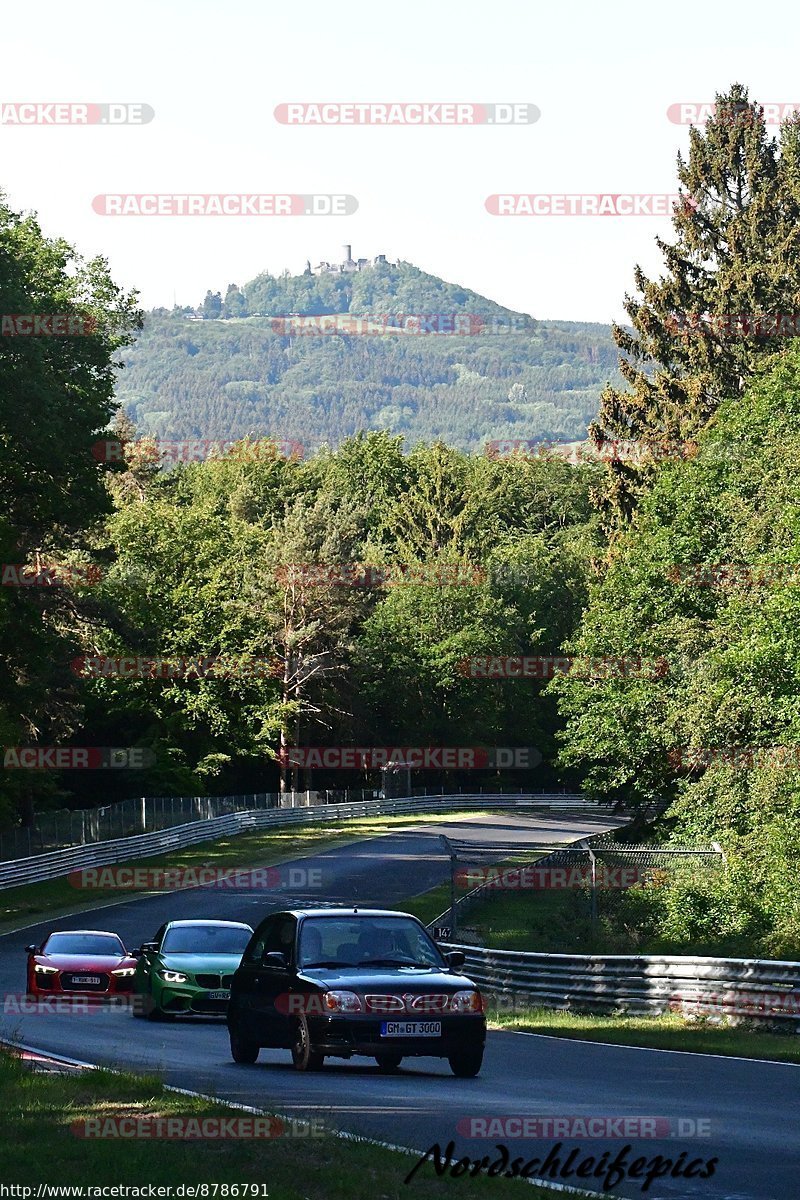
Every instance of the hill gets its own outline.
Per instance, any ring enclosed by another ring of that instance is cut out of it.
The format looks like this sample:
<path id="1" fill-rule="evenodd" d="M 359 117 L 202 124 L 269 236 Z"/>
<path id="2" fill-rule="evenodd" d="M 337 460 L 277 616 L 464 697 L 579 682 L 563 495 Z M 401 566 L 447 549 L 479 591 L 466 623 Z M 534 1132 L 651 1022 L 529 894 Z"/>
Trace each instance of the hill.
<path id="1" fill-rule="evenodd" d="M 608 379 L 617 379 L 616 352 L 609 325 L 540 321 L 512 312 L 472 291 L 426 274 L 409 263 L 380 264 L 347 274 L 259 275 L 242 289 L 231 284 L 224 299 L 209 292 L 200 310 L 154 310 L 136 344 L 127 351 L 116 394 L 141 432 L 168 439 L 200 438 L 227 439 L 256 435 L 298 440 L 310 447 L 324 440 L 334 444 L 362 428 L 385 429 L 405 435 L 408 442 L 441 440 L 465 450 L 478 451 L 489 438 L 581 439 L 597 410 L 600 389 Z M 320 320 L 326 314 L 338 314 L 338 330 L 334 320 Z M 370 319 L 351 322 L 345 314 Z"/>

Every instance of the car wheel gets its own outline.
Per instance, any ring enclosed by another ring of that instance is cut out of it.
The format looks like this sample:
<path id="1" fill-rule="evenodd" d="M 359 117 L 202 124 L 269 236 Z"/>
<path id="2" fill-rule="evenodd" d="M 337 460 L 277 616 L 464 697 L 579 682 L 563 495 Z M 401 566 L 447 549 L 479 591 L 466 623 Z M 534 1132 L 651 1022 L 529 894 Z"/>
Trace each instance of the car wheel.
<path id="1" fill-rule="evenodd" d="M 243 1037 L 232 1029 L 229 1030 L 231 1055 L 234 1061 L 239 1064 L 254 1064 L 257 1060 L 259 1054 L 260 1048 L 258 1044 Z"/>
<path id="2" fill-rule="evenodd" d="M 318 1070 L 322 1067 L 324 1060 L 324 1055 L 313 1048 L 311 1041 L 307 1018 L 303 1015 L 298 1018 L 294 1028 L 291 1050 L 294 1068 L 300 1071 Z"/>
<path id="3" fill-rule="evenodd" d="M 461 1078 L 471 1078 L 477 1076 L 481 1069 L 484 1050 L 481 1048 L 465 1050 L 448 1056 L 448 1060 L 453 1074 Z"/>
<path id="4" fill-rule="evenodd" d="M 388 1052 L 376 1055 L 375 1058 L 378 1065 L 381 1070 L 387 1072 L 393 1072 L 398 1069 L 402 1061 L 403 1056 L 398 1053 L 392 1053 Z"/>

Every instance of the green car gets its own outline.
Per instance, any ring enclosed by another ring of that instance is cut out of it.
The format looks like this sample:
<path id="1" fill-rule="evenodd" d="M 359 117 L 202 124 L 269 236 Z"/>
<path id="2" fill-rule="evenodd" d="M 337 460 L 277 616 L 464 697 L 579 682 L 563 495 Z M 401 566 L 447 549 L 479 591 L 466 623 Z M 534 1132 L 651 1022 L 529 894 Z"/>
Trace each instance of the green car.
<path id="1" fill-rule="evenodd" d="M 231 980 L 253 931 L 248 924 L 217 920 L 178 920 L 166 923 L 160 928 L 153 941 L 145 943 L 131 955 L 138 960 L 133 982 L 134 1001 L 133 1014 L 155 1020 L 171 1018 L 180 1014 L 223 1014 L 227 1011 Z"/>

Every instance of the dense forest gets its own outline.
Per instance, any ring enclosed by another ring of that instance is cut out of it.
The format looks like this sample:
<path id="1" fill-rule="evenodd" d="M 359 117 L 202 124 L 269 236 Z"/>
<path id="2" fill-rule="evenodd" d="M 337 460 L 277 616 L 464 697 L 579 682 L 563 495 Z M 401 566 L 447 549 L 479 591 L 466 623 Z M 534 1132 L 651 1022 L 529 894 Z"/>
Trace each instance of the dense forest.
<path id="1" fill-rule="evenodd" d="M 371 266 L 350 274 L 260 276 L 241 289 L 231 284 L 224 298 L 209 292 L 195 321 L 187 310 L 157 310 L 146 317 L 143 334 L 122 355 L 125 366 L 119 377 L 116 395 L 141 433 L 163 439 L 269 437 L 300 442 L 308 454 L 324 443 L 333 447 L 366 427 L 404 435 L 408 443 L 439 441 L 474 453 L 490 438 L 516 438 L 566 441 L 582 439 L 597 410 L 599 393 L 610 380 L 620 382 L 610 326 L 564 322 L 540 322 L 513 313 L 472 292 L 404 264 Z M 318 333 L 311 323 L 300 333 L 273 318 L 321 313 L 364 314 L 380 318 L 382 333 Z M 472 317 L 472 335 L 447 332 L 447 317 Z M 414 332 L 410 318 L 438 316 L 434 332 Z"/>
<path id="2" fill-rule="evenodd" d="M 729 869 L 703 877 L 679 871 L 626 894 L 634 926 L 656 930 L 670 947 L 735 946 L 786 957 L 800 953 L 800 911 L 794 874 L 800 846 L 800 593 L 800 484 L 800 350 L 763 316 L 796 312 L 800 303 L 800 120 L 787 121 L 772 139 L 757 104 L 736 84 L 678 163 L 678 180 L 694 203 L 677 206 L 661 278 L 650 282 L 637 267 L 628 328 L 614 328 L 622 383 L 610 381 L 594 414 L 575 399 L 575 427 L 564 425 L 567 406 L 534 399 L 536 373 L 550 371 L 556 394 L 588 397 L 605 333 L 543 326 L 507 338 L 285 338 L 245 317 L 190 323 L 179 313 L 152 316 L 139 340 L 135 300 L 117 290 L 103 261 L 84 263 L 65 243 L 46 239 L 33 218 L 0 209 L 0 301 L 5 312 L 83 312 L 95 320 L 92 335 L 73 339 L 3 338 L 0 350 L 0 543 L 4 572 L 0 596 L 0 725 L 7 769 L 0 773 L 0 814 L 4 823 L 29 822 L 43 808 L 145 794 L 270 790 L 282 782 L 318 787 L 377 782 L 374 770 L 290 770 L 285 753 L 293 746 L 499 746 L 535 748 L 542 759 L 528 772 L 486 771 L 495 783 L 579 785 L 607 800 L 660 807 L 659 839 L 722 842 Z M 483 438 L 508 433 L 528 404 L 524 436 L 570 434 L 591 414 L 593 442 L 630 437 L 646 450 L 636 461 L 572 466 L 551 456 L 494 458 L 472 453 Z M 160 469 L 158 448 L 142 436 L 334 435 L 337 445 L 306 458 L 287 458 L 268 440 L 236 446 L 218 460 Z M 139 772 L 102 773 L 12 769 L 9 746 L 143 746 L 155 761 Z M 464 671 L 465 661 L 489 655 L 571 660 L 555 677 L 493 678 Z M 118 463 L 97 462 L 91 446 L 113 424 L 126 452 Z M 377 416 L 399 388 L 419 424 Z M 659 663 L 659 670 L 614 671 L 585 665 L 622 662 Z M 427 771 L 426 782 L 458 785 L 464 772 Z M 122 660 L 151 663 L 139 673 L 97 666 Z M 128 413 L 117 412 L 112 389 L 121 359 L 127 363 L 117 393 Z M 273 284 L 264 277 L 250 299 L 266 305 Z"/>

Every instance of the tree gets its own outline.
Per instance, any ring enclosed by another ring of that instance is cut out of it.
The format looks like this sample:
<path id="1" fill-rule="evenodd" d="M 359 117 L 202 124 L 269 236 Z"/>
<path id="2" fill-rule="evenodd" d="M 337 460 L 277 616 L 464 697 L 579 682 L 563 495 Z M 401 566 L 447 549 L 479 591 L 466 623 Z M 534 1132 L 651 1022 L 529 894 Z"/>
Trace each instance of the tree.
<path id="1" fill-rule="evenodd" d="M 245 297 L 236 284 L 229 284 L 226 293 L 222 309 L 222 316 L 226 318 L 242 318 L 248 315 L 247 303 Z"/>
<path id="2" fill-rule="evenodd" d="M 768 135 L 761 107 L 748 99 L 747 89 L 736 83 L 728 93 L 716 96 L 716 108 L 703 133 L 692 127 L 688 161 L 678 156 L 677 174 L 682 190 L 671 221 L 677 236 L 672 243 L 656 239 L 665 261 L 665 274 L 657 281 L 649 280 L 637 265 L 634 273 L 638 297 L 626 296 L 625 307 L 634 330 L 615 325 L 613 332 L 620 354 L 620 369 L 629 390 L 609 385 L 602 394 L 599 417 L 590 427 L 590 435 L 597 446 L 616 439 L 641 441 L 652 453 L 643 465 L 612 459 L 604 497 L 616 521 L 628 519 L 656 458 L 680 453 L 710 420 L 724 397 L 740 394 L 762 360 L 781 345 L 780 337 L 753 328 L 752 316 L 765 313 L 771 319 L 796 312 L 800 297 L 800 122 L 795 118 L 782 125 L 780 143 Z"/>
<path id="3" fill-rule="evenodd" d="M 220 292 L 213 293 L 208 289 L 203 302 L 202 311 L 204 319 L 216 319 L 220 317 L 222 312 L 222 300 Z"/>
<path id="4" fill-rule="evenodd" d="M 7 314 L 70 314 L 75 332 L 65 336 L 2 336 L 0 345 L 0 562 L 28 566 L 87 562 L 87 530 L 111 508 L 101 466 L 92 454 L 92 445 L 101 438 L 114 413 L 115 353 L 130 342 L 141 321 L 134 294 L 126 294 L 112 282 L 105 259 L 84 260 L 65 240 L 45 238 L 34 216 L 14 213 L 0 195 L 0 312 Z M 64 741 L 78 724 L 80 709 L 76 683 L 67 666 L 76 649 L 76 632 L 91 605 L 91 588 L 60 586 L 0 587 L 0 721 L 5 736 L 26 743 Z M 43 773 L 4 772 L 0 776 L 0 794 L 6 797 L 7 813 L 16 809 L 27 823 L 32 820 L 35 798 L 52 790 L 52 782 Z"/>

